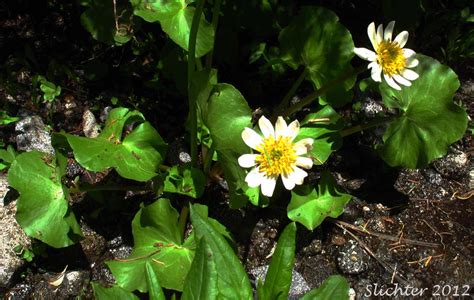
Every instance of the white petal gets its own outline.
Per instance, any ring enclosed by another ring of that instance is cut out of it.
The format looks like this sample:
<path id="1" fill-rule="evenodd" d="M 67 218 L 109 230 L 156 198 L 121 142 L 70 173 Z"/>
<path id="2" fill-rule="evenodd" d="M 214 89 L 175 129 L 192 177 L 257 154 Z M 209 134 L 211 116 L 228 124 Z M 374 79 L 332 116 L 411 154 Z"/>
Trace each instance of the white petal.
<path id="1" fill-rule="evenodd" d="M 299 121 L 297 120 L 295 120 L 289 124 L 285 133 L 285 136 L 290 138 L 290 141 L 293 141 L 296 136 L 298 135 L 300 127 Z"/>
<path id="2" fill-rule="evenodd" d="M 408 59 L 409 58 L 415 55 L 417 53 L 413 50 L 408 48 L 403 48 L 405 49 L 402 49 L 404 57 Z"/>
<path id="3" fill-rule="evenodd" d="M 252 129 L 250 128 L 245 128 L 243 132 L 242 133 L 242 138 L 246 145 L 247 145 L 253 149 L 257 150 L 257 147 L 261 144 L 263 140 L 261 136 Z"/>
<path id="4" fill-rule="evenodd" d="M 275 129 L 275 136 L 277 137 L 286 135 L 285 134 L 287 129 L 287 125 L 286 122 L 283 117 L 279 116 L 276 122 Z"/>
<path id="5" fill-rule="evenodd" d="M 299 185 L 303 184 L 305 177 L 309 174 L 303 170 L 297 167 L 293 167 L 293 172 L 289 174 L 290 178 L 292 179 L 295 184 Z"/>
<path id="6" fill-rule="evenodd" d="M 254 168 L 248 173 L 245 179 L 245 180 L 249 187 L 256 187 L 261 185 L 264 179 L 264 173 L 261 173 L 258 168 Z"/>
<path id="7" fill-rule="evenodd" d="M 402 48 L 404 47 L 408 39 L 409 33 L 407 31 L 403 31 L 397 35 L 394 41 L 398 43 L 398 45 Z"/>
<path id="8" fill-rule="evenodd" d="M 374 49 L 376 49 L 378 44 L 376 40 L 376 36 L 375 23 L 373 22 L 369 24 L 367 31 L 369 38 Z"/>
<path id="9" fill-rule="evenodd" d="M 383 40 L 383 26 L 384 25 L 380 24 L 377 29 L 376 39 L 377 41 L 377 45 L 380 44 Z"/>
<path id="10" fill-rule="evenodd" d="M 394 76 L 393 74 L 393 79 L 397 82 L 403 85 L 407 86 L 411 86 L 411 82 L 401 76 L 397 74 L 395 74 Z"/>
<path id="11" fill-rule="evenodd" d="M 300 140 L 293 145 L 293 149 L 294 149 L 296 155 L 303 155 L 307 153 L 312 147 L 312 145 L 314 141 L 312 138 L 307 138 Z"/>
<path id="12" fill-rule="evenodd" d="M 256 162 L 255 160 L 258 155 L 256 154 L 244 154 L 239 157 L 238 160 L 239 165 L 244 168 L 249 168 L 255 166 Z"/>
<path id="13" fill-rule="evenodd" d="M 311 158 L 307 157 L 297 157 L 296 161 L 296 165 L 300 167 L 302 167 L 306 169 L 311 169 L 313 165 L 313 160 Z"/>
<path id="14" fill-rule="evenodd" d="M 259 120 L 259 127 L 261 131 L 265 138 L 269 137 L 270 136 L 274 136 L 274 130 L 273 126 L 269 120 L 265 117 L 263 115 Z"/>
<path id="15" fill-rule="evenodd" d="M 402 73 L 401 75 L 405 78 L 411 81 L 415 80 L 420 76 L 414 71 L 409 69 L 405 69 Z"/>
<path id="16" fill-rule="evenodd" d="M 384 78 L 388 85 L 393 88 L 397 90 L 401 90 L 401 87 L 396 83 L 395 82 L 392 77 L 387 76 L 389 75 L 384 74 Z"/>
<path id="17" fill-rule="evenodd" d="M 376 82 L 381 82 L 381 74 L 382 70 L 379 64 L 375 62 L 372 63 L 368 65 L 372 65 L 371 70 L 371 78 Z"/>
<path id="18" fill-rule="evenodd" d="M 295 183 L 292 179 L 289 174 L 283 174 L 282 177 L 283 184 L 284 186 L 287 190 L 291 190 L 295 187 Z"/>
<path id="19" fill-rule="evenodd" d="M 413 55 L 412 57 L 411 57 L 407 59 L 407 63 L 406 68 L 413 68 L 417 66 L 418 66 L 419 62 L 419 60 L 415 58 L 414 57 Z"/>
<path id="20" fill-rule="evenodd" d="M 376 53 L 368 49 L 364 48 L 354 48 L 354 53 L 361 58 L 368 61 L 375 61 L 377 56 L 376 57 Z"/>
<path id="21" fill-rule="evenodd" d="M 273 194 L 276 184 L 277 178 L 275 177 L 267 177 L 265 176 L 261 185 L 261 188 L 262 194 L 268 197 L 271 197 Z"/>
<path id="22" fill-rule="evenodd" d="M 388 41 L 392 41 L 392 35 L 395 23 L 395 21 L 391 21 L 387 26 L 384 32 L 384 40 Z"/>

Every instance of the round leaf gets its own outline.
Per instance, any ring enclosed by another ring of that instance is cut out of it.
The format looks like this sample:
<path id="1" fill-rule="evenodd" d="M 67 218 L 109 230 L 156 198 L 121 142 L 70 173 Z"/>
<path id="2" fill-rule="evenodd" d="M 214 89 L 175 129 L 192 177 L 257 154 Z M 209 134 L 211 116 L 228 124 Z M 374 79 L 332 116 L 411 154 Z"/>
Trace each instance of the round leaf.
<path id="1" fill-rule="evenodd" d="M 288 65 L 295 69 L 302 65 L 309 69 L 309 78 L 317 88 L 318 88 L 352 71 L 350 62 L 354 54 L 353 52 L 354 46 L 350 32 L 344 26 L 338 22 L 338 17 L 331 11 L 324 8 L 312 6 L 302 7 L 301 13 L 279 34 L 280 47 L 282 58 Z M 351 93 L 347 92 L 353 87 L 356 77 L 352 76 L 339 85 L 334 87 L 324 95 L 321 98 L 326 102 L 336 106 L 341 106 L 351 100 Z"/>
<path id="2" fill-rule="evenodd" d="M 351 198 L 351 195 L 340 192 L 337 188 L 337 184 L 328 171 L 324 171 L 318 184 L 317 190 L 308 186 L 303 186 L 296 188 L 292 191 L 292 195 L 291 200 L 287 208 L 288 217 L 292 220 L 300 223 L 310 230 L 312 230 L 321 224 L 327 216 L 335 218 L 342 214 L 344 207 Z"/>
<path id="3" fill-rule="evenodd" d="M 400 92 L 390 88 L 385 82 L 379 86 L 385 104 L 390 107 L 399 108 L 401 115 L 390 124 L 383 137 L 383 144 L 377 146 L 379 154 L 390 166 L 402 166 L 410 168 L 420 168 L 425 166 L 433 160 L 446 154 L 449 145 L 461 138 L 466 130 L 468 121 L 466 112 L 452 101 L 454 93 L 460 86 L 457 76 L 450 68 L 427 56 L 417 55 L 421 64 L 414 70 L 421 76 L 413 81 L 411 87 L 404 87 Z"/>
<path id="4" fill-rule="evenodd" d="M 53 247 L 59 248 L 71 245 L 77 241 L 71 237 L 81 235 L 80 227 L 68 205 L 67 199 L 69 196 L 67 189 L 62 185 L 61 178 L 64 173 L 65 165 L 57 166 L 54 156 L 36 151 L 19 154 L 11 165 L 8 175 L 9 184 L 20 193 L 20 197 L 17 203 L 17 211 L 16 218 L 18 222 L 28 235 L 40 240 Z"/>

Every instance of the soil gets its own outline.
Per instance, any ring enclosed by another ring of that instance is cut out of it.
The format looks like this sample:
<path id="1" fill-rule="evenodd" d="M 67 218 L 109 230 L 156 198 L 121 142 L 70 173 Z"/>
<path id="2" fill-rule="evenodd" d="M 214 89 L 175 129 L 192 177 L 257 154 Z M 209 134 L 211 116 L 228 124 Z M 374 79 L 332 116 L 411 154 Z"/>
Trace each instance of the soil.
<path id="1" fill-rule="evenodd" d="M 454 298 L 454 287 L 474 298 L 474 202 L 472 173 L 474 169 L 474 140 L 470 132 L 451 147 L 449 154 L 464 153 L 468 162 L 459 168 L 454 161 L 438 161 L 421 170 L 394 169 L 389 167 L 373 153 L 373 143 L 381 137 L 372 131 L 354 135 L 344 140 L 343 148 L 333 155 L 325 165 L 313 168 L 308 180 L 316 182 L 322 169 L 329 169 L 342 187 L 354 196 L 338 220 L 329 219 L 312 232 L 298 225 L 296 261 L 295 267 L 311 288 L 319 286 L 331 274 L 343 274 L 360 299 L 375 284 L 390 286 L 396 284 L 428 289 L 425 293 L 426 298 L 434 292 Z M 33 261 L 18 271 L 9 289 L 0 292 L 7 299 L 93 297 L 89 282 L 97 280 L 105 285 L 113 284 L 114 280 L 104 261 L 127 257 L 133 245 L 130 224 L 141 202 L 152 203 L 154 195 L 150 193 L 115 192 L 104 196 L 99 194 L 75 195 L 70 203 L 80 223 L 85 237 L 79 244 L 63 249 L 48 248 L 38 254 Z M 12 112 L 33 111 L 55 129 L 82 135 L 82 113 L 89 108 L 99 120 L 100 112 L 111 103 L 100 101 L 118 95 L 124 106 L 137 107 L 157 129 L 166 141 L 180 145 L 179 149 L 187 149 L 183 144 L 183 125 L 187 112 L 186 101 L 165 101 L 160 94 L 140 93 L 140 101 L 130 99 L 119 83 L 86 87 L 76 82 L 66 82 L 63 95 L 52 105 L 37 105 L 31 102 L 29 83 L 33 72 L 25 67 L 15 70 L 5 82 L 20 87 L 15 95 L 11 95 L 8 86 L 0 86 L 0 99 L 7 99 L 6 107 Z M 264 209 L 251 206 L 238 210 L 228 208 L 228 194 L 224 184 L 209 181 L 203 203 L 209 206 L 210 215 L 223 223 L 233 235 L 238 254 L 248 271 L 270 263 L 271 253 L 282 230 L 289 221 L 285 214 L 289 194 L 285 193 L 269 207 Z M 89 45 L 97 45 L 80 28 L 63 26 L 78 19 L 73 6 L 70 13 L 58 12 L 53 13 L 21 11 L 2 19 L 0 25 L 6 39 L 19 41 L 18 45 L 8 45 L 8 53 L 22 52 L 22 45 L 33 45 L 39 54 L 37 60 L 46 59 L 46 55 L 68 60 L 78 66 L 92 55 L 85 50 Z M 466 66 L 459 71 L 463 88 L 456 97 L 468 111 L 470 118 L 474 118 L 473 71 L 472 66 Z M 103 174 L 92 174 L 84 170 L 70 158 L 68 181 L 79 175 L 88 182 L 124 182 L 113 171 Z M 132 56 L 119 48 L 105 48 L 94 51 L 105 52 L 112 62 L 123 65 L 132 64 Z M 14 144 L 15 136 L 13 126 L 6 126 L 0 135 L 7 144 Z M 64 283 L 56 287 L 48 283 L 57 278 L 67 264 Z M 76 33 L 80 41 L 69 46 L 67 36 Z M 137 74 L 135 80 L 141 80 L 150 75 L 146 71 Z M 341 110 L 341 114 L 346 116 L 351 114 L 351 107 Z M 448 294 L 441 294 L 445 285 L 452 291 Z M 168 159 L 177 161 L 178 150 Z"/>

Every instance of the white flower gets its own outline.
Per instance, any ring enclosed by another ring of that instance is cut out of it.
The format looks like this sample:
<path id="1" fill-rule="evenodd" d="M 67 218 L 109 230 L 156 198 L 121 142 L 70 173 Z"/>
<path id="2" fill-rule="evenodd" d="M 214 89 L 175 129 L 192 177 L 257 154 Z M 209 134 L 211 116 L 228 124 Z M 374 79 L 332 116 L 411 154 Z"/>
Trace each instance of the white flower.
<path id="1" fill-rule="evenodd" d="M 381 72 L 388 85 L 397 90 L 401 90 L 401 88 L 397 83 L 407 86 L 411 86 L 411 82 L 420 76 L 414 71 L 409 69 L 417 66 L 419 62 L 415 57 L 416 53 L 412 50 L 404 47 L 408 39 L 408 32 L 404 31 L 398 34 L 392 42 L 392 35 L 395 22 L 393 21 L 389 23 L 384 32 L 382 23 L 375 31 L 375 23 L 372 22 L 368 27 L 368 35 L 375 52 L 365 48 L 354 48 L 354 53 L 361 58 L 371 62 L 368 66 L 371 70 L 371 76 L 374 81 L 381 82 Z"/>
<path id="2" fill-rule="evenodd" d="M 269 197 L 273 195 L 277 179 L 281 175 L 284 186 L 288 190 L 292 190 L 295 186 L 303 183 L 304 179 L 308 174 L 299 167 L 310 169 L 313 165 L 312 159 L 300 155 L 305 155 L 311 147 L 314 139 L 306 138 L 294 143 L 292 142 L 298 134 L 300 125 L 297 119 L 288 125 L 282 117 L 278 117 L 275 128 L 268 119 L 263 116 L 259 119 L 259 126 L 262 133 L 263 137 L 250 128 L 245 128 L 242 134 L 243 141 L 251 148 L 259 152 L 259 154 L 245 154 L 239 157 L 238 161 L 240 166 L 246 168 L 250 168 L 254 167 L 247 175 L 245 180 L 250 187 L 256 187 L 261 186 L 262 194 Z"/>

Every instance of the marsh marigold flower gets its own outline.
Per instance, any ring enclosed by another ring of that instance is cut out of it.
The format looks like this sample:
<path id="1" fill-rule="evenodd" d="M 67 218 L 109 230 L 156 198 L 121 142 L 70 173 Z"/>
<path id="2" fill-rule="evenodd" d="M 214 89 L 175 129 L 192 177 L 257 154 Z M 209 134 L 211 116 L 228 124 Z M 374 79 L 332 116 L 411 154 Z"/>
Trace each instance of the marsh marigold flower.
<path id="1" fill-rule="evenodd" d="M 300 123 L 296 120 L 287 125 L 285 121 L 282 117 L 278 117 L 275 128 L 268 119 L 263 116 L 259 119 L 259 127 L 263 137 L 250 128 L 245 128 L 242 134 L 243 141 L 250 147 L 258 152 L 258 154 L 245 154 L 239 157 L 238 161 L 240 166 L 246 168 L 253 168 L 247 175 L 245 180 L 250 187 L 256 187 L 261 186 L 262 195 L 272 197 L 278 177 L 281 175 L 284 186 L 288 190 L 292 190 L 295 186 L 303 183 L 304 179 L 308 174 L 299 167 L 310 169 L 313 165 L 312 159 L 303 155 L 307 154 L 313 143 L 313 139 L 307 138 L 301 140 L 295 143 L 293 141 L 299 133 Z"/>
<path id="2" fill-rule="evenodd" d="M 375 31 L 375 23 L 372 22 L 368 27 L 368 35 L 375 52 L 365 48 L 354 48 L 354 53 L 363 59 L 371 62 L 368 66 L 371 70 L 371 76 L 374 81 L 381 82 L 381 73 L 389 86 L 397 90 L 401 90 L 399 84 L 407 86 L 411 86 L 411 82 L 420 76 L 414 71 L 409 69 L 417 66 L 419 62 L 415 57 L 416 53 L 412 50 L 404 47 L 408 39 L 408 32 L 404 31 L 398 34 L 392 42 L 392 35 L 395 22 L 393 21 L 389 23 L 384 32 L 382 23 Z"/>

